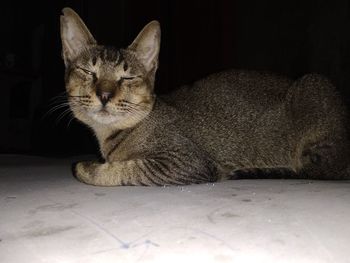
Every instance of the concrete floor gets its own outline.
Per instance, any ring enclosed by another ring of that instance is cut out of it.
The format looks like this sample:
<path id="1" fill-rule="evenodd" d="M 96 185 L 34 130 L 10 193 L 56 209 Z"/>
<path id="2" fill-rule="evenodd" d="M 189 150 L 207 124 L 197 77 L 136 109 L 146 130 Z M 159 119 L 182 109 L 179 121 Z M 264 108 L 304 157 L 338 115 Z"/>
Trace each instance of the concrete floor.
<path id="1" fill-rule="evenodd" d="M 323 262 L 350 262 L 350 181 L 254 180 L 242 180 L 182 187 L 94 187 L 77 182 L 71 175 L 70 166 L 71 160 L 57 160 L 34 157 L 3 155 L 0 160 L 0 262 L 5 263 L 59 263 L 174 262 Z"/>

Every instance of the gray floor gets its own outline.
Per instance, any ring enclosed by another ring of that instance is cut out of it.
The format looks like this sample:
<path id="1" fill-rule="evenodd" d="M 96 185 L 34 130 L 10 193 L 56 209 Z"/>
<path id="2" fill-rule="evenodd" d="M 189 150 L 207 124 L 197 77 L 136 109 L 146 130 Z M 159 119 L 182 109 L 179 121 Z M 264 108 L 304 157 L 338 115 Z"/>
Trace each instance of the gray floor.
<path id="1" fill-rule="evenodd" d="M 299 180 L 245 180 L 181 187 L 93 187 L 78 182 L 71 176 L 69 160 L 57 160 L 19 156 L 0 156 L 0 263 L 34 263 L 48 262 L 52 263 L 167 262 L 309 262 L 350 262 L 350 182 L 303 181 Z"/>

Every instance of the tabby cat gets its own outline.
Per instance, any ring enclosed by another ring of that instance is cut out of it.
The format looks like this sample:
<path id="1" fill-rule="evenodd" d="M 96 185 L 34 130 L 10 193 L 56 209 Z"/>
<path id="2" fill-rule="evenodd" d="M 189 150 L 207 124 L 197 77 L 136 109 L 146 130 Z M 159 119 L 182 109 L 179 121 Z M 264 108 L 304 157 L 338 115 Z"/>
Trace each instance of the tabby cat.
<path id="1" fill-rule="evenodd" d="M 65 80 L 70 108 L 76 118 L 90 127 L 96 135 L 104 161 L 79 162 L 75 167 L 75 175 L 79 180 L 88 184 L 104 186 L 133 185 L 181 185 L 216 181 L 233 178 L 259 171 L 276 172 L 286 172 L 294 178 L 327 179 L 341 179 L 350 178 L 347 168 L 349 144 L 347 140 L 345 109 L 332 84 L 325 78 L 316 74 L 307 75 L 295 81 L 274 74 L 234 70 L 215 74 L 184 87 L 163 98 L 155 97 L 154 84 L 160 46 L 160 24 L 155 20 L 146 25 L 133 42 L 126 49 L 116 49 L 98 44 L 78 15 L 71 8 L 64 8 L 61 23 L 62 53 L 66 69 Z"/>

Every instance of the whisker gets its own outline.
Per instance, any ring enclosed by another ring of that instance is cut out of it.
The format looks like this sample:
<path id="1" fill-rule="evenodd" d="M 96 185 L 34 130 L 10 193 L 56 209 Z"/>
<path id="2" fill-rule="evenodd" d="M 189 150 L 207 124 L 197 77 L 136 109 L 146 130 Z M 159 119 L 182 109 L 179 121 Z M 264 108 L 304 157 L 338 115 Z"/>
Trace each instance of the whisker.
<path id="1" fill-rule="evenodd" d="M 79 95 L 81 96 L 77 95 L 73 96 L 74 95 L 69 95 L 66 97 L 73 98 L 90 98 L 90 96 L 86 95 Z"/>
<path id="2" fill-rule="evenodd" d="M 58 98 L 66 98 L 66 95 L 64 95 L 68 92 L 65 91 L 63 92 L 62 92 L 55 96 L 50 99 L 50 101 L 54 100 Z"/>
<path id="3" fill-rule="evenodd" d="M 75 118 L 74 114 L 71 112 L 70 113 L 70 120 L 68 121 L 67 128 L 68 129 L 71 123 Z"/>
<path id="4" fill-rule="evenodd" d="M 46 112 L 42 117 L 42 119 L 46 118 L 49 115 L 58 110 L 62 108 L 68 107 L 70 105 L 66 102 L 64 103 L 62 103 L 53 107 Z"/>
<path id="5" fill-rule="evenodd" d="M 58 125 L 61 120 L 71 112 L 71 109 L 69 108 L 67 109 L 59 115 L 55 122 L 56 125 Z"/>

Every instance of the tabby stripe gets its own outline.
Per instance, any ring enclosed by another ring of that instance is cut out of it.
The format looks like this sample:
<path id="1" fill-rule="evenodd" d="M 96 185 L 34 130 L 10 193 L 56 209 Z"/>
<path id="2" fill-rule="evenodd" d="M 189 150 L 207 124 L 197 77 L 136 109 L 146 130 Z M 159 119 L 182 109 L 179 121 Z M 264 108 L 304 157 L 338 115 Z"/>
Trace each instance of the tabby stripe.
<path id="1" fill-rule="evenodd" d="M 179 182 L 182 184 L 186 184 L 189 182 L 191 182 L 191 177 L 189 177 L 189 173 L 184 170 L 185 165 L 181 167 L 173 161 L 175 160 L 165 157 L 159 157 L 157 158 L 158 164 L 163 165 L 164 168 L 171 172 L 172 176 L 176 176 L 177 182 Z M 171 168 L 173 168 L 174 169 L 169 168 L 169 165 L 165 164 L 165 162 L 168 163 L 170 163 L 171 166 L 176 166 Z"/>
<path id="2" fill-rule="evenodd" d="M 180 172 L 180 171 L 172 170 L 169 166 L 169 161 L 168 159 L 166 164 L 164 161 L 158 160 L 158 161 L 156 164 L 158 168 L 164 172 L 164 170 L 165 170 L 169 177 L 174 178 L 178 185 L 179 184 L 185 184 L 188 182 L 187 179 L 189 177 L 185 176 L 180 177 L 178 176 Z M 187 178 L 184 181 L 183 177 Z M 170 164 L 171 166 L 171 163 Z"/>
<path id="3" fill-rule="evenodd" d="M 174 159 L 174 165 L 176 165 L 179 170 L 178 173 L 180 175 L 193 183 L 197 183 L 205 181 L 207 181 L 208 176 L 204 173 L 198 171 L 198 166 L 195 166 L 191 163 L 193 162 L 186 162 L 178 155 L 170 153 L 172 156 L 173 161 Z M 185 167 L 187 171 L 188 170 L 189 170 L 185 176 L 183 173 L 181 173 L 184 169 Z M 190 156 L 188 155 L 182 154 L 182 156 L 184 156 L 188 159 L 190 159 Z M 188 174 L 191 173 L 191 177 L 189 178 L 188 179 Z M 195 172 L 192 173 L 190 172 L 191 170 Z"/>
<path id="4" fill-rule="evenodd" d="M 146 164 L 145 161 L 141 161 L 141 165 L 137 163 L 136 164 L 137 166 L 143 174 L 143 175 L 147 180 L 151 182 L 151 184 L 157 185 L 161 185 L 159 183 L 153 180 L 152 176 L 148 176 L 151 174 L 152 175 L 153 173 Z M 149 171 L 147 171 L 142 167 L 142 165 L 146 167 L 145 168 Z"/>
<path id="5" fill-rule="evenodd" d="M 177 166 L 181 169 L 182 167 L 186 167 L 188 164 L 184 162 L 180 156 L 175 152 L 166 152 L 168 153 L 164 153 L 166 154 L 165 158 L 167 158 L 173 161 L 173 160 L 177 160 L 180 164 L 176 163 Z M 183 153 L 182 156 L 185 156 Z"/>
<path id="6" fill-rule="evenodd" d="M 154 168 L 154 164 L 153 160 L 151 160 L 145 159 L 143 163 L 148 170 L 152 172 L 151 174 L 152 178 L 152 179 L 157 181 L 157 185 L 163 185 L 167 183 L 166 176 L 165 179 L 159 171 L 158 172 L 155 166 Z"/>
<path id="7" fill-rule="evenodd" d="M 171 172 L 171 169 L 168 164 L 169 160 L 167 160 L 167 162 L 164 162 L 164 160 L 156 160 L 157 167 L 158 166 L 162 166 L 167 172 L 167 173 Z"/>
<path id="8" fill-rule="evenodd" d="M 206 167 L 209 169 L 208 173 L 202 171 L 198 171 L 198 166 L 197 166 L 191 162 L 186 161 L 186 159 L 191 160 L 191 155 L 181 152 L 180 153 L 176 152 L 161 152 L 154 158 L 157 162 L 157 168 L 161 170 L 166 174 L 170 173 L 172 174 L 171 178 L 175 180 L 177 184 L 181 184 L 196 183 L 205 182 L 209 180 L 214 181 L 209 171 L 211 171 L 210 167 Z M 208 163 L 203 165 L 209 165 Z M 163 171 L 166 170 L 166 172 Z"/>
<path id="9" fill-rule="evenodd" d="M 152 160 L 152 164 L 151 162 L 152 167 L 158 171 L 158 173 L 164 176 L 162 179 L 163 180 L 165 180 L 169 178 L 170 176 L 171 178 L 171 173 L 170 175 L 169 170 L 165 170 L 164 172 L 164 169 L 161 169 L 158 161 Z"/>
<path id="10" fill-rule="evenodd" d="M 92 61 L 93 66 L 95 66 L 97 61 L 97 57 L 95 56 L 93 56 Z"/>
<path id="11" fill-rule="evenodd" d="M 159 168 L 162 169 L 166 169 L 170 174 L 171 178 L 173 178 L 176 183 L 179 184 L 187 184 L 191 181 L 189 181 L 190 177 L 187 175 L 190 175 L 183 170 L 185 169 L 175 169 L 177 168 L 171 169 L 171 167 L 173 164 L 174 163 L 170 161 L 170 164 L 169 161 L 168 159 L 166 164 L 164 161 L 158 160 L 157 164 L 164 168 Z M 170 165 L 170 168 L 169 166 Z"/>
<path id="12" fill-rule="evenodd" d="M 184 161 L 184 159 L 191 160 L 191 156 L 189 155 L 185 155 L 187 154 L 182 153 L 182 156 L 177 155 L 179 154 L 174 154 L 173 153 L 172 158 L 178 162 L 179 163 L 175 163 L 181 168 L 184 167 L 191 167 L 196 169 L 197 167 L 192 165 L 192 162 L 188 162 Z M 171 152 L 170 154 L 172 154 Z M 183 158 L 184 157 L 186 158 Z"/>
<path id="13" fill-rule="evenodd" d="M 107 154 L 106 157 L 106 159 L 109 159 L 110 155 L 115 151 L 124 140 L 128 134 L 129 133 L 123 133 L 125 134 L 120 133 L 121 136 L 116 140 L 116 137 L 118 137 L 118 134 L 114 134 L 115 136 L 114 138 L 115 142 L 114 146 L 111 149 Z M 125 131 L 124 129 L 123 131 Z"/>
<path id="14" fill-rule="evenodd" d="M 122 52 L 120 51 L 118 51 L 118 58 L 116 64 L 117 65 L 119 65 L 123 60 L 124 62 L 124 57 Z"/>
<path id="15" fill-rule="evenodd" d="M 128 65 L 126 61 L 124 61 L 124 63 L 123 68 L 125 72 L 127 71 L 128 67 Z"/>
<path id="16" fill-rule="evenodd" d="M 117 130 L 109 136 L 107 137 L 105 141 L 107 142 L 112 140 L 116 138 L 122 131 L 123 130 Z"/>
<path id="17" fill-rule="evenodd" d="M 164 176 L 162 179 L 164 181 L 168 183 L 179 184 L 184 184 L 184 181 L 182 180 L 178 180 L 178 178 L 175 178 L 173 173 L 172 173 L 170 169 L 166 169 L 164 172 L 164 169 L 162 169 L 160 164 L 159 161 L 153 160 L 152 165 L 153 165 L 152 167 L 157 169 L 160 174 Z M 157 174 L 156 174 L 157 176 L 159 175 Z"/>
<path id="18" fill-rule="evenodd" d="M 205 181 L 215 181 L 217 180 L 213 175 L 216 173 L 215 168 L 210 167 L 210 163 L 206 162 L 205 165 L 205 170 L 209 172 L 198 171 L 198 166 L 194 165 L 193 162 L 189 162 L 185 161 L 186 159 L 191 160 L 191 156 L 192 155 L 181 152 L 179 155 L 177 152 L 164 152 L 162 157 L 159 156 L 158 159 L 167 160 L 171 157 L 172 164 L 176 167 L 175 170 L 178 174 L 179 175 L 186 178 L 186 180 L 191 181 L 194 183 L 197 183 Z M 189 179 L 188 175 L 191 174 L 190 178 Z M 184 170 L 186 174 L 184 176 Z"/>
<path id="19" fill-rule="evenodd" d="M 123 140 L 121 140 L 116 143 L 115 144 L 112 148 L 107 154 L 105 159 L 108 160 L 110 156 L 118 147 Z"/>
<path id="20" fill-rule="evenodd" d="M 174 168 L 178 171 L 176 172 L 183 171 L 185 167 L 186 168 L 190 167 L 190 164 L 185 162 L 186 161 L 183 161 L 181 157 L 180 157 L 176 154 L 168 153 L 172 156 L 170 156 L 171 160 L 171 165 L 172 163 L 175 167 Z"/>
<path id="21" fill-rule="evenodd" d="M 177 174 L 179 179 L 182 178 L 181 180 L 186 184 L 191 183 L 196 183 L 198 181 L 196 176 L 192 173 L 188 172 L 185 174 L 184 174 L 179 171 L 175 174 Z"/>

